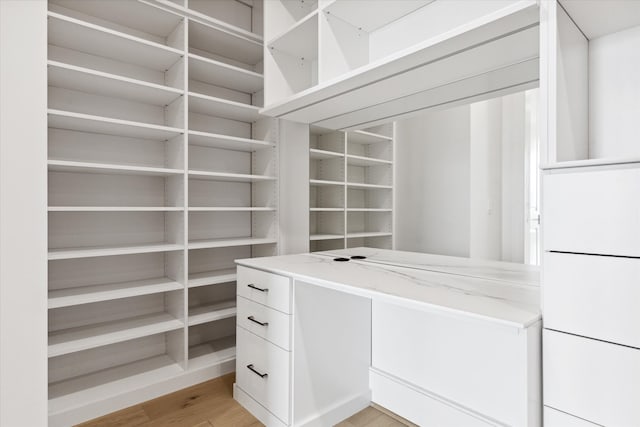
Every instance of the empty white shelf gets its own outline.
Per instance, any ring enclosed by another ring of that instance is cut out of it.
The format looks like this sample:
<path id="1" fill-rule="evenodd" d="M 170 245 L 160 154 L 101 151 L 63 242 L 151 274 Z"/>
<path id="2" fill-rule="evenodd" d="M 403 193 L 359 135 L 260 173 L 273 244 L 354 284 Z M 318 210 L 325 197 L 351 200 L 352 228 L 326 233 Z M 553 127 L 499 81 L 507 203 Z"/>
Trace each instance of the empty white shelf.
<path id="1" fill-rule="evenodd" d="M 54 61 L 48 61 L 48 82 L 50 86 L 74 90 L 89 93 L 131 100 L 154 105 L 168 105 L 183 95 L 183 91 L 178 89 L 134 79 Z"/>
<path id="2" fill-rule="evenodd" d="M 75 131 L 144 139 L 158 140 L 162 141 L 171 139 L 183 133 L 181 129 L 165 126 L 131 121 L 79 113 L 52 109 L 48 109 L 48 127 L 53 128 L 71 130 Z"/>
<path id="3" fill-rule="evenodd" d="M 347 137 L 348 143 L 368 144 L 384 142 L 391 142 L 393 138 L 386 136 L 365 131 L 358 130 L 347 133 Z"/>
<path id="4" fill-rule="evenodd" d="M 271 142 L 246 138 L 237 137 L 228 135 L 217 134 L 190 130 L 188 132 L 189 144 L 214 148 L 226 149 L 230 150 L 250 152 L 262 149 L 275 147 L 275 144 Z"/>
<path id="5" fill-rule="evenodd" d="M 322 240 L 326 240 L 343 239 L 345 235 L 337 234 L 313 234 L 311 235 L 310 236 L 310 240 L 313 241 Z"/>
<path id="6" fill-rule="evenodd" d="M 188 325 L 192 326 L 219 320 L 236 316 L 236 303 L 235 299 L 233 300 L 189 308 Z"/>
<path id="7" fill-rule="evenodd" d="M 63 412 L 71 408 L 84 406 L 104 399 L 121 395 L 124 390 L 134 390 L 150 385 L 163 382 L 168 379 L 176 377 L 184 373 L 183 368 L 167 355 L 161 355 L 154 357 L 76 377 L 66 380 L 50 384 L 48 390 L 49 399 L 48 403 L 49 413 L 51 415 Z"/>
<path id="8" fill-rule="evenodd" d="M 344 157 L 344 153 L 335 152 L 326 150 L 314 149 L 310 149 L 310 158 L 314 160 L 335 159 Z"/>
<path id="9" fill-rule="evenodd" d="M 392 163 L 391 161 L 361 156 L 353 155 L 347 155 L 347 164 L 355 166 L 374 166 L 391 165 Z"/>
<path id="10" fill-rule="evenodd" d="M 255 182 L 275 180 L 275 177 L 262 175 L 240 174 L 235 173 L 215 172 L 203 171 L 189 170 L 189 178 L 194 179 L 218 181 L 243 182 Z"/>
<path id="11" fill-rule="evenodd" d="M 369 184 L 363 183 L 357 183 L 349 182 L 346 184 L 349 189 L 392 189 L 392 186 L 388 185 Z"/>
<path id="12" fill-rule="evenodd" d="M 172 212 L 183 211 L 184 207 L 167 207 L 145 206 L 48 206 L 48 212 Z"/>
<path id="13" fill-rule="evenodd" d="M 275 208 L 269 207 L 209 207 L 203 206 L 201 207 L 190 207 L 187 209 L 191 212 L 270 212 L 275 211 Z"/>
<path id="14" fill-rule="evenodd" d="M 182 322 L 167 313 L 159 313 L 127 319 L 74 328 L 49 333 L 48 357 L 53 357 L 89 349 L 151 335 L 162 333 L 181 328 L 184 326 Z"/>
<path id="15" fill-rule="evenodd" d="M 189 56 L 189 78 L 210 84 L 235 90 L 246 93 L 254 93 L 263 89 L 263 75 L 255 72 L 197 55 L 191 53 Z"/>
<path id="16" fill-rule="evenodd" d="M 314 59 L 318 57 L 318 11 L 316 9 L 291 27 L 267 43 L 268 48 L 274 50 L 285 53 L 294 57 L 309 60 Z"/>
<path id="17" fill-rule="evenodd" d="M 310 212 L 340 212 L 344 211 L 344 208 L 310 208 Z"/>
<path id="18" fill-rule="evenodd" d="M 391 1 L 369 0 L 366 4 L 366 10 L 364 10 L 360 1 L 348 1 L 336 0 L 327 5 L 324 10 L 327 14 L 335 16 L 356 28 L 361 29 L 367 32 L 372 32 L 430 3 L 435 0 L 413 0 Z"/>
<path id="19" fill-rule="evenodd" d="M 84 304 L 101 301 L 105 301 L 171 291 L 184 288 L 180 283 L 166 277 L 126 282 L 87 286 L 48 291 L 48 308 L 51 309 L 69 306 Z"/>
<path id="20" fill-rule="evenodd" d="M 63 160 L 48 160 L 48 167 L 49 171 L 62 172 L 76 172 L 89 173 L 112 174 L 137 175 L 164 176 L 183 175 L 184 171 L 176 169 L 163 168 L 140 166 L 123 165 L 73 161 Z"/>
<path id="21" fill-rule="evenodd" d="M 64 248 L 49 249 L 48 254 L 48 260 L 71 259 L 93 257 L 149 253 L 174 251 L 184 249 L 183 245 L 168 243 L 151 243 L 147 244 L 110 246 L 94 247 Z"/>
<path id="22" fill-rule="evenodd" d="M 204 51 L 210 52 L 214 54 L 250 65 L 254 65 L 261 61 L 263 56 L 263 44 L 253 39 L 257 36 L 252 33 L 251 38 L 230 32 L 223 29 L 208 25 L 195 21 L 189 21 L 189 46 Z"/>
<path id="23" fill-rule="evenodd" d="M 67 48 L 99 56 L 116 59 L 120 61 L 163 71 L 168 69 L 183 56 L 183 51 L 114 30 L 52 12 L 48 12 L 48 30 L 49 44 Z"/>
<path id="24" fill-rule="evenodd" d="M 245 122 L 253 122 L 259 119 L 259 107 L 251 105 L 197 93 L 189 92 L 189 111 L 206 115 L 218 117 Z"/>
<path id="25" fill-rule="evenodd" d="M 188 243 L 188 249 L 201 249 L 214 248 L 229 247 L 244 246 L 264 244 L 274 244 L 278 241 L 274 238 L 256 238 L 247 237 L 243 238 L 226 238 L 193 240 Z"/>
<path id="26" fill-rule="evenodd" d="M 349 208 L 348 207 L 347 212 L 392 212 L 392 209 L 388 208 Z"/>
<path id="27" fill-rule="evenodd" d="M 227 269 L 215 270 L 197 273 L 189 273 L 188 287 L 194 287 L 205 286 L 236 281 L 237 274 L 235 268 L 231 268 Z"/>
<path id="28" fill-rule="evenodd" d="M 343 186 L 344 182 L 340 181 L 320 180 L 315 179 L 311 179 L 310 182 L 311 185 L 320 186 Z"/>
<path id="29" fill-rule="evenodd" d="M 347 238 L 357 238 L 376 237 L 383 237 L 390 236 L 393 234 L 390 232 L 350 232 L 352 233 L 347 233 Z"/>
<path id="30" fill-rule="evenodd" d="M 235 334 L 234 336 L 230 336 L 189 347 L 189 353 L 188 370 L 200 369 L 204 367 L 216 365 L 226 361 L 234 361 L 236 353 L 235 340 Z"/>

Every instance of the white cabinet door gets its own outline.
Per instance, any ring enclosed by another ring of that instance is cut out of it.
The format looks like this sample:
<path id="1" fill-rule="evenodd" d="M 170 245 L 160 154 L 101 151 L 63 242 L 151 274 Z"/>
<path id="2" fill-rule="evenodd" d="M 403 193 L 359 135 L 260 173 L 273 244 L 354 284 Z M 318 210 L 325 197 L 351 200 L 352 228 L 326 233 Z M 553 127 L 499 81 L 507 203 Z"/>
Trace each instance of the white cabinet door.
<path id="1" fill-rule="evenodd" d="M 545 330 L 543 347 L 544 351 L 543 363 L 544 369 L 544 404 L 598 424 L 606 426 L 640 426 L 640 350 L 553 331 Z"/>
<path id="2" fill-rule="evenodd" d="M 631 256 L 640 256 L 640 169 L 632 167 L 605 170 L 567 171 L 546 174 L 543 178 L 544 191 L 543 210 L 544 244 L 545 250 L 597 254 Z"/>
<path id="3" fill-rule="evenodd" d="M 556 253 L 545 253 L 543 277 L 544 288 L 543 297 L 544 319 L 545 327 L 584 336 L 636 347 L 640 347 L 640 311 L 637 306 L 640 299 L 640 259 Z"/>
<path id="4" fill-rule="evenodd" d="M 291 280 L 287 277 L 282 276 L 246 267 L 237 266 L 237 294 L 248 299 L 288 314 L 291 314 Z"/>

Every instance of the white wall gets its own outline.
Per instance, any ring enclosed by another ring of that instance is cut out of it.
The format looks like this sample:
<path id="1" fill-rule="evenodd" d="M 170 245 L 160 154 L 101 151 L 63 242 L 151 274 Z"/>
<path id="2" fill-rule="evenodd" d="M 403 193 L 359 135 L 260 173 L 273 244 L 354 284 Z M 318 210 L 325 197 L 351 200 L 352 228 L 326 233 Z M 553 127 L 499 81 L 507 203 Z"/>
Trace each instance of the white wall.
<path id="1" fill-rule="evenodd" d="M 0 426 L 13 427 L 47 426 L 47 184 L 47 116 L 46 112 L 47 76 L 46 59 L 47 55 L 46 0 L 0 0 L 0 258 Z"/>
<path id="2" fill-rule="evenodd" d="M 469 105 L 453 109 L 426 114 L 398 122 L 396 126 L 396 210 L 395 214 L 396 228 L 396 249 L 411 251 L 436 253 L 457 256 L 469 256 Z"/>
<path id="3" fill-rule="evenodd" d="M 477 103 L 445 111 L 427 112 L 416 117 L 397 122 L 396 157 L 396 249 L 477 258 L 524 262 L 525 198 L 525 93 L 518 93 L 501 98 Z"/>

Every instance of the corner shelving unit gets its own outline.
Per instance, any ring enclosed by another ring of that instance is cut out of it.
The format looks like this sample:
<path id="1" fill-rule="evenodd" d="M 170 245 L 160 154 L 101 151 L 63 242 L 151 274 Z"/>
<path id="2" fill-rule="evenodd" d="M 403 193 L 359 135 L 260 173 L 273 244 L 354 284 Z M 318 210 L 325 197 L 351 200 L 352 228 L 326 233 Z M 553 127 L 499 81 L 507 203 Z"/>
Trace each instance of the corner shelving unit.
<path id="1" fill-rule="evenodd" d="M 310 223 L 309 228 L 310 252 L 360 246 L 387 248 L 393 248 L 393 178 L 394 124 L 380 126 L 364 131 L 339 132 L 311 126 L 309 143 L 310 208 Z"/>
<path id="2" fill-rule="evenodd" d="M 230 0 L 211 2 L 153 1 L 49 0 L 48 116 L 49 368 L 49 426 L 75 424 L 235 369 L 235 259 L 278 254 L 277 120 L 259 115 L 263 100 L 261 1 L 250 5 Z"/>

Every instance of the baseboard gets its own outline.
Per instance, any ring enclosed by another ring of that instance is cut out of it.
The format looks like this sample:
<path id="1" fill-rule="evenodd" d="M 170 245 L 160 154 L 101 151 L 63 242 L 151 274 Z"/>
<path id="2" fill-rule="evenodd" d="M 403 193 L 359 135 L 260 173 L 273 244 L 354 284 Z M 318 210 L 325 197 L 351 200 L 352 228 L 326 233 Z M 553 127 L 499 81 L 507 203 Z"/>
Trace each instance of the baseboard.
<path id="1" fill-rule="evenodd" d="M 283 422 L 255 400 L 234 383 L 233 388 L 233 393 L 234 399 L 262 423 L 269 427 L 287 427 Z"/>
<path id="2" fill-rule="evenodd" d="M 295 423 L 295 427 L 320 427 L 333 426 L 366 408 L 371 405 L 371 391 L 369 390 L 368 392 L 347 398 L 339 402 L 324 410 L 321 414 L 315 415 L 304 420 Z"/>
<path id="3" fill-rule="evenodd" d="M 194 370 L 183 371 L 180 375 L 157 382 L 142 384 L 134 389 L 130 389 L 115 396 L 109 396 L 89 404 L 53 414 L 49 414 L 48 421 L 48 427 L 66 427 L 84 422 L 167 394 L 231 373 L 235 371 L 235 359 L 230 359 L 218 364 Z"/>

